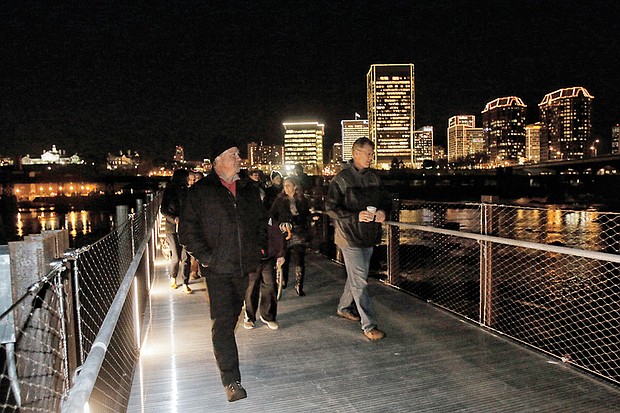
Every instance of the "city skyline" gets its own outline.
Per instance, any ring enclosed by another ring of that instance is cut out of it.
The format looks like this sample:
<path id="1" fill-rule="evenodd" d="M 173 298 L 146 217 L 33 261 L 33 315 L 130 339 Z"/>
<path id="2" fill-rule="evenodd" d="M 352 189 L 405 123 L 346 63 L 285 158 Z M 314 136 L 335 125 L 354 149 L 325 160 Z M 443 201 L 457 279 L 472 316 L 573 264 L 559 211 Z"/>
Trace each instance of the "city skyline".
<path id="1" fill-rule="evenodd" d="M 414 63 L 416 75 L 416 125 L 434 126 L 436 143 L 446 146 L 446 128 L 449 117 L 473 113 L 479 127 L 484 104 L 502 96 L 518 96 L 527 106 L 526 123 L 539 122 L 538 105 L 547 93 L 566 87 L 585 87 L 593 96 L 593 134 L 609 146 L 612 127 L 620 121 L 619 74 L 615 57 L 620 49 L 617 38 L 619 5 L 611 1 L 536 2 L 532 0 L 512 4 L 481 1 L 358 2 L 354 8 L 344 2 L 313 1 L 302 9 L 269 1 L 260 4 L 200 2 L 172 4 L 162 1 L 148 7 L 125 5 L 108 6 L 89 2 L 74 6 L 4 3 L 0 5 L 0 37 L 6 40 L 0 56 L 7 67 L 1 77 L 3 98 L 0 103 L 0 155 L 37 154 L 52 144 L 88 156 L 132 148 L 151 156 L 173 154 L 176 145 L 185 146 L 188 158 L 201 159 L 209 146 L 209 138 L 224 133 L 234 135 L 243 145 L 252 141 L 282 144 L 282 123 L 312 119 L 325 124 L 325 149 L 341 138 L 340 120 L 351 119 L 356 112 L 366 118 L 366 74 L 372 64 Z"/>

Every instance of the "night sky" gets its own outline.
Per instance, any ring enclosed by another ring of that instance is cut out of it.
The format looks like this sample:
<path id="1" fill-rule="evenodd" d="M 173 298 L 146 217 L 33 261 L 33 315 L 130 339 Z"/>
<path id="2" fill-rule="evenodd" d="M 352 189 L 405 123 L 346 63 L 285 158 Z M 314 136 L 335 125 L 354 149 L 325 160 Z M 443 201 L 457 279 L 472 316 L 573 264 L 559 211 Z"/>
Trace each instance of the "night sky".
<path id="1" fill-rule="evenodd" d="M 253 141 L 282 144 L 282 121 L 315 120 L 326 122 L 326 147 L 340 139 L 340 119 L 353 119 L 355 112 L 366 115 L 366 73 L 372 63 L 414 63 L 416 79 L 416 127 L 431 124 L 436 130 L 436 143 L 445 144 L 447 119 L 457 114 L 476 114 L 479 127 L 485 103 L 498 97 L 517 95 L 528 105 L 528 123 L 538 121 L 538 105 L 545 94 L 563 87 L 584 86 L 595 96 L 593 111 L 594 133 L 608 142 L 612 125 L 620 121 L 620 2 L 615 0 L 429 1 L 424 0 L 390 1 L 160 1 L 142 2 L 90 1 L 52 2 L 3 0 L 0 5 L 0 156 L 38 155 L 53 144 L 69 153 L 102 158 L 107 152 L 131 149 L 149 157 L 171 158 L 176 144 L 185 146 L 188 159 L 204 158 L 212 137 L 223 134 L 234 135 L 241 144 Z"/>

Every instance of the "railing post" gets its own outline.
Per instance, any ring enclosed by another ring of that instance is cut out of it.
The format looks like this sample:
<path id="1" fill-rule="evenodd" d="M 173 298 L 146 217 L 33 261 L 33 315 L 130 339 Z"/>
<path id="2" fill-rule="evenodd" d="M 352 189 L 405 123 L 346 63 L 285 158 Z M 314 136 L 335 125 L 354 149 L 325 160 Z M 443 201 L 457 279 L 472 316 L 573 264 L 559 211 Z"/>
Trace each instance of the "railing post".
<path id="1" fill-rule="evenodd" d="M 490 241 L 482 241 L 480 244 L 480 293 L 479 324 L 489 326 L 493 326 L 492 313 L 492 244 Z M 481 224 L 480 226 L 482 235 L 491 235 L 493 231 L 493 211 L 491 203 L 497 202 L 497 197 L 493 196 L 481 196 Z"/>
<path id="2" fill-rule="evenodd" d="M 400 259 L 399 255 L 400 245 L 400 227 L 393 225 L 389 225 L 388 228 L 387 238 L 388 246 L 387 244 L 388 279 L 388 283 L 393 285 L 397 276 L 400 272 Z M 396 198 L 392 200 L 392 208 L 390 220 L 399 222 L 400 214 L 400 200 Z"/>

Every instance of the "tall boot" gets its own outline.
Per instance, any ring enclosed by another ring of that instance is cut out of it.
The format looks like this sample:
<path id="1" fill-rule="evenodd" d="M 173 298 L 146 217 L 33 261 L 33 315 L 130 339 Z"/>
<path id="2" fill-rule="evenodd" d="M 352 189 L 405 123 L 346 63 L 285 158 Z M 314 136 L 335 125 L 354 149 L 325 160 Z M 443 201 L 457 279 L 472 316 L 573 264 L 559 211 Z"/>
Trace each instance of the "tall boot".
<path id="1" fill-rule="evenodd" d="M 299 296 L 305 296 L 305 294 L 303 290 L 304 274 L 303 270 L 301 267 L 297 266 L 296 268 L 295 266 L 295 273 L 296 279 L 295 290 Z"/>

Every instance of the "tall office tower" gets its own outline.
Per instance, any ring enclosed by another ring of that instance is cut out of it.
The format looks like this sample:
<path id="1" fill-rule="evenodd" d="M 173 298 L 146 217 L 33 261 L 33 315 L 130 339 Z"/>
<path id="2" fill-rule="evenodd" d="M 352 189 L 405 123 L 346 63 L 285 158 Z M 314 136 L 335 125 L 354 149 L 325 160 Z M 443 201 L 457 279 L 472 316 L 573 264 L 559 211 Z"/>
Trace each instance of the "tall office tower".
<path id="1" fill-rule="evenodd" d="M 452 162 L 466 158 L 477 153 L 486 152 L 486 148 L 483 129 L 475 127 L 475 115 L 459 115 L 449 118 L 448 123 L 447 135 L 448 147 L 448 162 Z"/>
<path id="2" fill-rule="evenodd" d="M 251 142 L 248 146 L 248 160 L 250 165 L 263 169 L 270 170 L 279 169 L 283 166 L 284 158 L 284 150 L 282 145 L 264 145 L 261 141 L 259 145 L 255 142 Z"/>
<path id="3" fill-rule="evenodd" d="M 612 154 L 620 154 L 620 123 L 615 125 L 612 128 Z"/>
<path id="4" fill-rule="evenodd" d="M 344 161 L 343 160 L 343 147 L 342 142 L 335 142 L 333 145 L 331 154 L 330 159 L 332 162 L 336 162 L 336 163 Z"/>
<path id="5" fill-rule="evenodd" d="M 377 64 L 371 66 L 367 74 L 367 104 L 369 127 L 369 137 L 375 144 L 375 162 L 379 168 L 388 168 L 395 157 L 407 165 L 413 165 L 412 139 L 415 128 L 415 103 L 414 64 Z"/>
<path id="6" fill-rule="evenodd" d="M 355 120 L 341 120 L 342 138 L 342 160 L 346 162 L 352 158 L 352 153 L 351 149 L 354 142 L 361 137 L 369 137 L 369 133 L 368 120 L 357 119 Z"/>
<path id="7" fill-rule="evenodd" d="M 525 154 L 526 162 L 533 163 L 538 163 L 542 161 L 546 161 L 547 151 L 545 148 L 541 147 L 541 135 L 542 123 L 538 122 L 534 124 L 525 125 Z"/>
<path id="8" fill-rule="evenodd" d="M 434 130 L 432 126 L 424 126 L 414 132 L 413 146 L 414 160 L 414 165 L 416 168 L 420 168 L 424 160 L 433 160 L 433 148 Z"/>
<path id="9" fill-rule="evenodd" d="M 320 174 L 323 167 L 323 150 L 324 124 L 316 122 L 303 122 L 291 123 L 287 122 L 282 124 L 285 130 L 284 139 L 284 162 L 287 169 L 292 169 L 296 163 L 300 163 L 304 168 L 306 172 L 313 174 Z"/>
<path id="10" fill-rule="evenodd" d="M 492 162 L 501 163 L 516 163 L 523 160 L 525 156 L 525 113 L 527 107 L 519 97 L 513 96 L 509 96 L 496 99 L 487 103 L 482 113 L 483 128 L 488 152 Z"/>
<path id="11" fill-rule="evenodd" d="M 591 119 L 591 110 L 593 97 L 584 87 L 571 87 L 557 90 L 546 95 L 539 105 L 540 117 L 543 124 L 542 140 L 548 143 L 549 159 L 584 159 L 585 144 L 591 139 L 592 126 Z"/>

